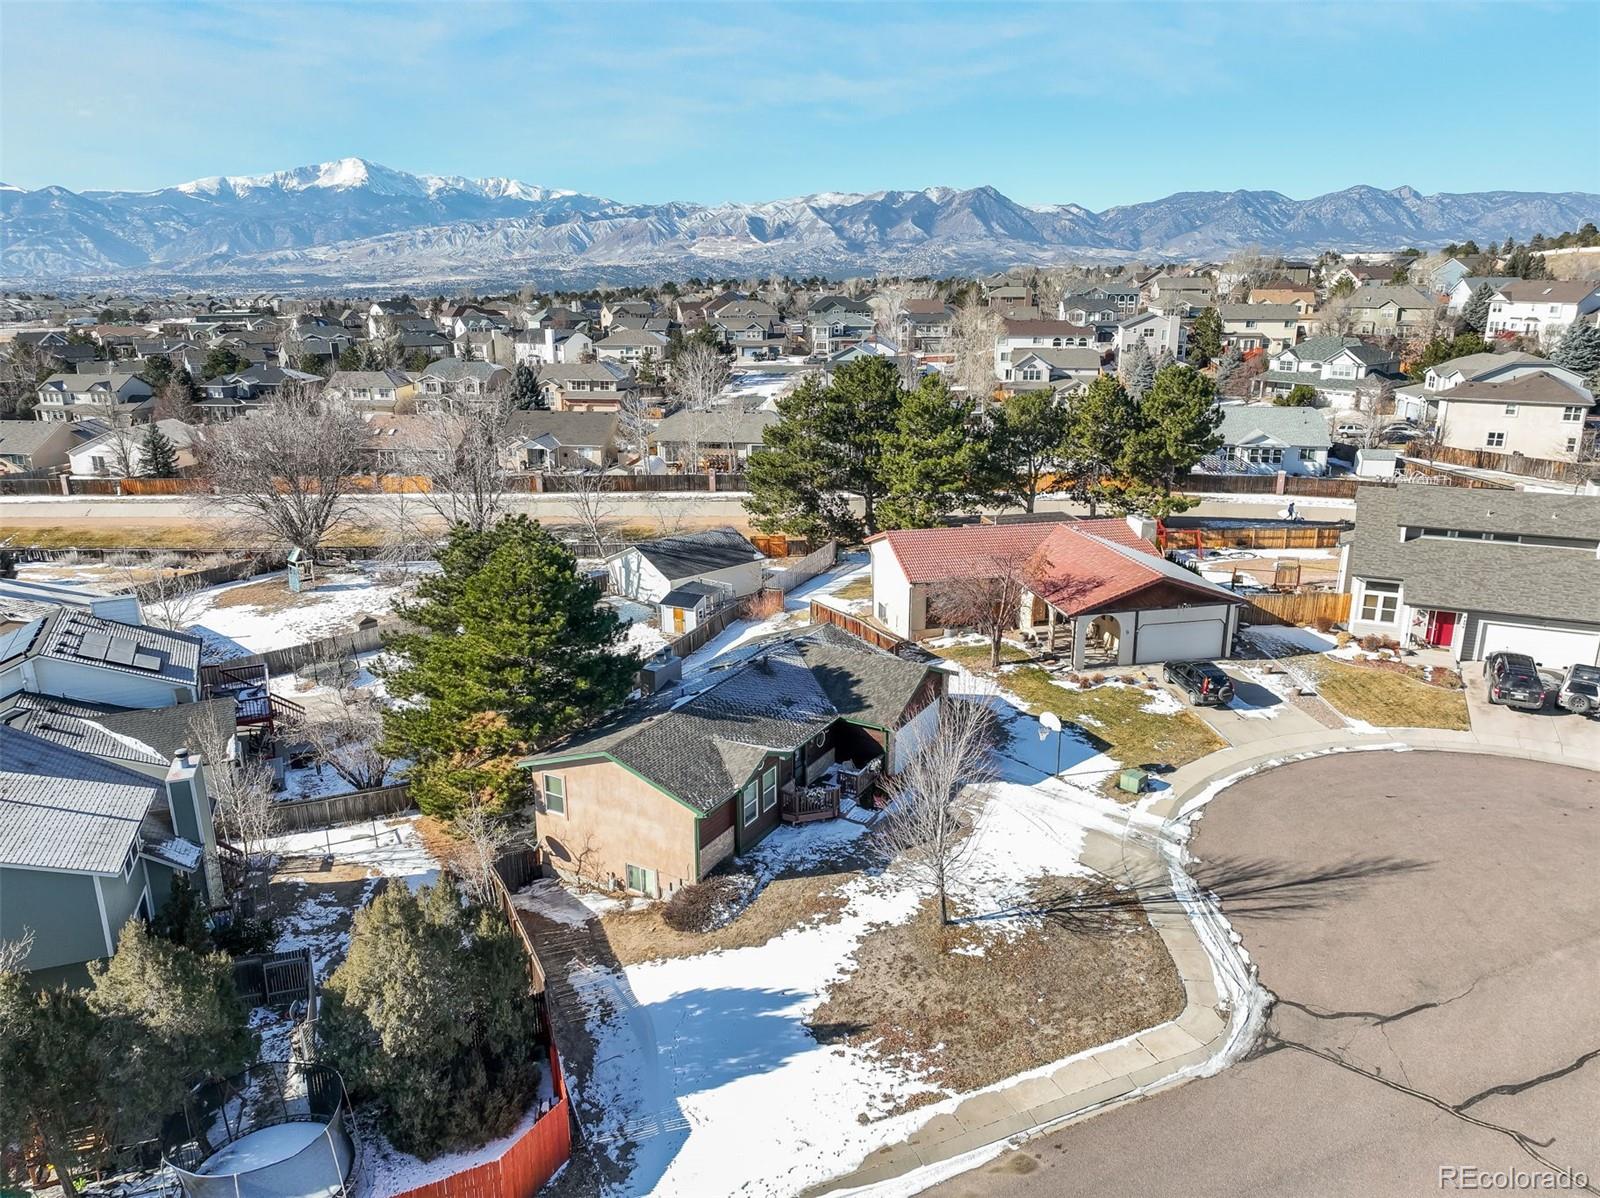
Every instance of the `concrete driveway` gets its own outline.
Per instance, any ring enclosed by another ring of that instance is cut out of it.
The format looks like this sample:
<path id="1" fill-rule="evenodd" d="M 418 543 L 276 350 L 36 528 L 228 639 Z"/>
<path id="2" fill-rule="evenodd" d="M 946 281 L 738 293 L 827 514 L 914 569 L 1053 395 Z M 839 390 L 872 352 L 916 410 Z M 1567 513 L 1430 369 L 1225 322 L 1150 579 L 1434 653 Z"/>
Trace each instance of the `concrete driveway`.
<path id="1" fill-rule="evenodd" d="M 1600 774 L 1506 758 L 1428 753 L 1363 752 L 1326 756 L 1262 773 L 1231 787 L 1208 806 L 1195 834 L 1196 874 L 1218 897 L 1277 1001 L 1254 1055 L 1226 1071 L 1085 1120 L 933 1189 L 947 1198 L 978 1196 L 1288 1196 L 1396 1198 L 1470 1188 L 1465 1171 L 1583 1171 L 1584 1183 L 1547 1186 L 1553 1192 L 1600 1192 L 1600 888 L 1594 881 L 1600 846 Z"/>
<path id="2" fill-rule="evenodd" d="M 1274 691 L 1248 677 L 1239 668 L 1224 668 L 1236 687 L 1234 698 L 1226 708 L 1190 704 L 1181 688 L 1163 683 L 1187 708 L 1233 746 L 1244 747 L 1280 736 L 1318 732 L 1324 728 L 1315 719 Z M 1160 666 L 1149 667 L 1154 677 L 1161 678 Z"/>
<path id="3" fill-rule="evenodd" d="M 1600 763 L 1600 720 L 1576 714 L 1554 707 L 1553 701 L 1540 712 L 1529 712 L 1491 703 L 1488 699 L 1482 662 L 1469 662 L 1462 665 L 1469 716 L 1474 734 L 1484 739 L 1542 748 L 1547 750 L 1556 749 L 1578 761 Z"/>

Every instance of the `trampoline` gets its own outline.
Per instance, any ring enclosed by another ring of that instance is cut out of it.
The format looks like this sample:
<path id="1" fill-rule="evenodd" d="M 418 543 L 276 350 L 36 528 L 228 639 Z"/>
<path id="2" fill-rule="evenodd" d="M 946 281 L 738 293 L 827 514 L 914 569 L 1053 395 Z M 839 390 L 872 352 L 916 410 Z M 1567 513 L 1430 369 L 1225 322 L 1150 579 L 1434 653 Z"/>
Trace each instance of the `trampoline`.
<path id="1" fill-rule="evenodd" d="M 235 1077 L 196 1086 L 187 1097 L 184 1110 L 169 1121 L 163 1137 L 163 1159 L 176 1175 L 187 1198 L 340 1198 L 350 1192 L 355 1155 L 347 1126 L 348 1103 L 340 1075 L 328 1066 L 297 1062 L 259 1062 Z"/>

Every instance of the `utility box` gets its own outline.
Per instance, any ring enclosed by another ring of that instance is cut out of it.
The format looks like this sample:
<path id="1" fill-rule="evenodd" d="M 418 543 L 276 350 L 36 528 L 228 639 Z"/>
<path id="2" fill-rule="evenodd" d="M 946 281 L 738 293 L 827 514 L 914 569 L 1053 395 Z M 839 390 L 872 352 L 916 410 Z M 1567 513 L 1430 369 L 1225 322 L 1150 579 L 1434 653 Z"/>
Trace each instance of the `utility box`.
<path id="1" fill-rule="evenodd" d="M 1119 775 L 1118 788 L 1125 792 L 1137 794 L 1144 790 L 1148 775 L 1146 771 L 1135 767 L 1123 769 Z"/>

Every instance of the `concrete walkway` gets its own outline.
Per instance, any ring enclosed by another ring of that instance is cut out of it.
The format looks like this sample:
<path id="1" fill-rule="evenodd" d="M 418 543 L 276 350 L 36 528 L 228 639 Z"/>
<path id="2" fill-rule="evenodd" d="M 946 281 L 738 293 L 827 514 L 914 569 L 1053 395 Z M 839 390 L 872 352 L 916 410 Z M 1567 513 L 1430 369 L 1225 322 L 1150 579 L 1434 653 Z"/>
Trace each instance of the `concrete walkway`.
<path id="1" fill-rule="evenodd" d="M 1504 735 L 1424 729 L 1391 729 L 1372 734 L 1318 728 L 1262 737 L 1212 754 L 1173 772 L 1164 788 L 1129 810 L 1121 835 L 1089 832 L 1080 860 L 1113 881 L 1133 889 L 1168 949 L 1185 987 L 1186 1007 L 1177 1019 L 966 1097 L 950 1112 L 938 1114 L 905 1141 L 877 1150 L 852 1172 L 807 1192 L 818 1194 L 857 1190 L 938 1165 L 955 1168 L 956 1158 L 972 1154 L 974 1165 L 989 1146 L 1018 1142 L 1137 1097 L 1221 1070 L 1251 1046 L 1262 1011 L 1254 971 L 1234 944 L 1232 930 L 1214 902 L 1194 885 L 1182 868 L 1187 819 L 1213 795 L 1244 775 L 1290 761 L 1340 751 L 1418 750 L 1492 754 L 1600 769 L 1600 752 L 1579 756 L 1538 733 Z"/>

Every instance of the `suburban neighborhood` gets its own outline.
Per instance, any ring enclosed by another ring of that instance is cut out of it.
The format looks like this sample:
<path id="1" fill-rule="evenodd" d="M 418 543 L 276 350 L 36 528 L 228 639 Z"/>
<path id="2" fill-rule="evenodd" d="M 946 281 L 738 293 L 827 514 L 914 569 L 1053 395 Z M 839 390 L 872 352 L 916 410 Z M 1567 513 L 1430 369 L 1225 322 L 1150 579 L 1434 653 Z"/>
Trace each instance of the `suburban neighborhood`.
<path id="1" fill-rule="evenodd" d="M 386 3 L 317 9 L 315 34 L 222 6 L 22 4 L 7 9 L 6 179 L 0 191 L 0 1196 L 154 1198 L 714 1198 L 1340 1195 L 1597 1191 L 1600 936 L 1600 150 L 1592 90 L 1600 27 L 1582 4 L 1528 8 L 1507 31 L 1472 6 L 1022 4 L 1020 29 L 986 6 L 762 6 L 697 18 L 623 0 L 585 10 L 476 5 L 440 17 Z M 1421 71 L 1334 103 L 1296 94 L 1298 155 L 1224 156 L 1219 138 L 1266 127 L 1267 65 L 1306 60 L 1305 20 L 1324 23 L 1322 52 L 1387 49 L 1458 62 L 1483 44 L 1548 53 L 1550 132 L 1490 124 L 1467 140 Z M 144 51 L 227 71 L 204 127 L 175 112 L 169 82 L 141 77 L 93 121 L 32 63 Z M 1093 169 L 1055 162 L 1061 124 L 1113 94 L 1130 136 L 1099 138 Z M 248 126 L 309 165 L 251 175 L 254 151 L 208 135 Z M 528 159 L 598 192 L 411 168 L 504 170 Z M 975 186 L 869 190 L 942 173 Z"/>

